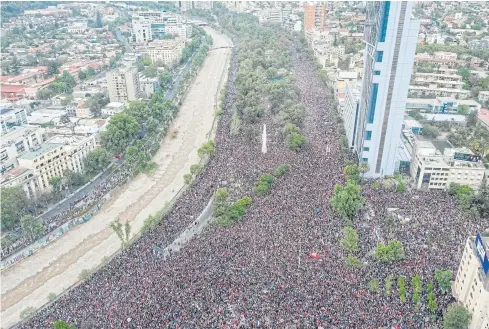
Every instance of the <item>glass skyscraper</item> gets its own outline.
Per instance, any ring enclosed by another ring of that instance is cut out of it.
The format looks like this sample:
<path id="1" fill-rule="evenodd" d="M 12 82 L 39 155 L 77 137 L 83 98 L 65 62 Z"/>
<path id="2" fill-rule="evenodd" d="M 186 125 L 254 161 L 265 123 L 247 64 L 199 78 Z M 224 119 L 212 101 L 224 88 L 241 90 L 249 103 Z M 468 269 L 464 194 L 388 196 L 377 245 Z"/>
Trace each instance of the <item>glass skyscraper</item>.
<path id="1" fill-rule="evenodd" d="M 364 57 L 364 70 L 357 129 L 355 133 L 356 138 L 355 149 L 360 161 L 367 161 L 370 167 L 367 177 L 376 177 L 393 174 L 400 163 L 397 159 L 398 146 L 401 142 L 401 134 L 404 112 L 415 54 L 420 21 L 412 19 L 412 2 L 377 2 L 367 2 L 364 38 L 366 45 Z"/>

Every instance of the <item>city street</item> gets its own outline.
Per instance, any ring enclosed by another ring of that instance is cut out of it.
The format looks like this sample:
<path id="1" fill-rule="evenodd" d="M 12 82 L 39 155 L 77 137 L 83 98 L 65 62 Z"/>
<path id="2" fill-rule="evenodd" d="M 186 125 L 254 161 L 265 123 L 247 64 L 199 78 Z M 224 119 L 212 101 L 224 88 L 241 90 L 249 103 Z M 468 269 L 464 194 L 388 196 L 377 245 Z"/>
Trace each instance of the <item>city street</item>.
<path id="1" fill-rule="evenodd" d="M 166 137 L 162 142 L 160 149 L 153 159 L 158 166 L 153 175 L 139 175 L 124 188 L 111 196 L 111 200 L 104 207 L 91 221 L 75 228 L 31 257 L 15 265 L 1 273 L 2 284 L 1 297 L 1 327 L 7 328 L 19 321 L 19 313 L 27 307 L 39 307 L 47 302 L 46 296 L 50 293 L 60 294 L 78 281 L 78 276 L 83 269 L 91 269 L 100 264 L 105 257 L 109 257 L 121 247 L 117 235 L 107 226 L 118 217 L 122 222 L 130 221 L 133 233 L 138 232 L 146 218 L 160 210 L 173 198 L 184 185 L 183 175 L 188 173 L 191 165 L 199 162 L 197 149 L 207 138 L 213 126 L 216 97 L 225 80 L 231 52 L 231 48 L 223 48 L 210 52 L 183 102 L 179 112 L 170 129 L 178 134 L 175 138 Z M 215 47 L 231 46 L 231 40 L 209 28 L 205 30 L 213 37 Z"/>

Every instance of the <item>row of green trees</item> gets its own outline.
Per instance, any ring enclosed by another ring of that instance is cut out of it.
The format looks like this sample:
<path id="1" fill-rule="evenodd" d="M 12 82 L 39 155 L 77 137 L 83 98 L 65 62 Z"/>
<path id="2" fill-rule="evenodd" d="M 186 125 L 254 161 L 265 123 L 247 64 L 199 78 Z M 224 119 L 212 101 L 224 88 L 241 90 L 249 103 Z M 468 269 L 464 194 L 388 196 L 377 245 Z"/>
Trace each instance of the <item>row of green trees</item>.
<path id="1" fill-rule="evenodd" d="M 276 169 L 273 174 L 274 175 L 267 174 L 261 175 L 259 179 L 255 184 L 253 190 L 255 194 L 259 196 L 263 196 L 269 193 L 271 186 L 275 181 L 277 179 L 284 175 L 284 174 L 290 170 L 290 167 L 287 165 L 283 165 L 276 168 Z"/>
<path id="2" fill-rule="evenodd" d="M 266 114 L 272 115 L 276 122 L 280 123 L 284 129 L 284 138 L 289 148 L 296 151 L 302 150 L 307 141 L 300 131 L 305 114 L 305 108 L 300 104 L 299 92 L 292 77 L 288 71 L 291 63 L 291 50 L 293 45 L 288 32 L 278 26 L 261 26 L 258 22 L 257 18 L 250 14 L 241 14 L 230 12 L 225 8 L 219 5 L 214 7 L 214 11 L 222 28 L 232 35 L 235 43 L 239 47 L 238 64 L 238 70 L 235 82 L 236 86 L 235 112 L 230 123 L 230 130 L 232 137 L 242 132 L 245 137 L 255 138 L 257 129 L 253 126 Z"/>

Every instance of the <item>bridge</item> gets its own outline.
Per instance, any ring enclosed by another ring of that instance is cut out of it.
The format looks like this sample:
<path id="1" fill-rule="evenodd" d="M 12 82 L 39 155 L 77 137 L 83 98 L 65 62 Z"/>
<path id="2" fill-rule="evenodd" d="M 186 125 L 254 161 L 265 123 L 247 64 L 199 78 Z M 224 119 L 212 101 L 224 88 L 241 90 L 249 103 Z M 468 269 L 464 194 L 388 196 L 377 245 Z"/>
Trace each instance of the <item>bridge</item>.
<path id="1" fill-rule="evenodd" d="M 209 52 L 215 50 L 220 49 L 233 48 L 233 46 L 222 46 L 220 47 L 215 47 L 211 48 L 208 50 Z"/>

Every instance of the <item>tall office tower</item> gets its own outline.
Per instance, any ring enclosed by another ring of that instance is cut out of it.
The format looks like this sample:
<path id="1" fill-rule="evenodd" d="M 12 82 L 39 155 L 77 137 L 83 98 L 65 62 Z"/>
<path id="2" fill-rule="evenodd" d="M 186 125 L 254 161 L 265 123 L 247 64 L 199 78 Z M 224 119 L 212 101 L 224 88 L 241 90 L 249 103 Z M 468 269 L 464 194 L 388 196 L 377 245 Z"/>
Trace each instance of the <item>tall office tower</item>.
<path id="1" fill-rule="evenodd" d="M 316 28 L 320 30 L 324 30 L 325 19 L 326 9 L 326 5 L 304 5 L 304 31 L 310 30 Z"/>
<path id="2" fill-rule="evenodd" d="M 398 166 L 398 147 L 401 142 L 401 133 L 405 107 L 414 59 L 420 22 L 411 18 L 412 2 L 377 1 L 367 2 L 366 7 L 367 13 L 366 17 L 364 37 L 366 45 L 364 57 L 364 69 L 358 126 L 357 139 L 355 146 L 360 161 L 367 161 L 371 169 L 365 176 L 370 177 L 376 177 L 393 174 Z"/>

